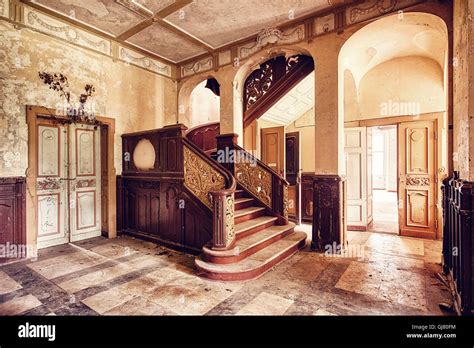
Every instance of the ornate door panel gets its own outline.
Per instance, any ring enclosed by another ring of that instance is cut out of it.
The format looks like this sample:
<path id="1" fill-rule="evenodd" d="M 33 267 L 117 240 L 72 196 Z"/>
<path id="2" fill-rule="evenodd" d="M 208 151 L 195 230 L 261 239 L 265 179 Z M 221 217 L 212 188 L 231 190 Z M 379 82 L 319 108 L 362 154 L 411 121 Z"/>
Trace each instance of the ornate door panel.
<path id="1" fill-rule="evenodd" d="M 367 127 L 354 127 L 345 129 L 345 155 L 346 165 L 347 187 L 347 224 L 349 229 L 360 230 L 366 230 L 369 223 L 368 218 L 368 175 L 367 168 L 368 164 L 367 159 L 368 150 L 367 143 Z"/>
<path id="2" fill-rule="evenodd" d="M 69 151 L 70 165 L 69 169 L 70 193 L 69 197 L 70 211 L 71 242 L 101 235 L 101 206 L 100 155 L 99 151 L 100 147 L 100 130 L 89 125 L 77 124 L 71 124 L 69 134 Z"/>
<path id="3" fill-rule="evenodd" d="M 399 130 L 399 208 L 400 235 L 430 238 L 435 238 L 436 201 L 435 192 L 435 157 L 436 147 L 434 122 L 430 121 L 422 121 L 418 122 L 400 123 Z"/>
<path id="4" fill-rule="evenodd" d="M 44 121 L 46 122 L 37 126 L 37 181 L 37 228 L 38 248 L 42 248 L 69 242 L 68 221 L 69 217 L 67 204 L 68 200 L 67 145 L 67 127 L 58 125 Z"/>
<path id="5" fill-rule="evenodd" d="M 286 164 L 286 178 L 289 183 L 288 192 L 288 212 L 290 220 L 295 221 L 298 225 L 300 222 L 300 195 L 301 197 L 300 170 L 299 165 L 300 165 L 299 142 L 299 132 L 295 132 L 291 133 L 287 133 L 285 137 L 286 141 L 286 156 L 285 160 Z"/>
<path id="6" fill-rule="evenodd" d="M 265 128 L 261 130 L 261 143 L 262 161 L 279 174 L 283 174 L 284 170 L 284 127 L 273 127 L 271 128 Z"/>

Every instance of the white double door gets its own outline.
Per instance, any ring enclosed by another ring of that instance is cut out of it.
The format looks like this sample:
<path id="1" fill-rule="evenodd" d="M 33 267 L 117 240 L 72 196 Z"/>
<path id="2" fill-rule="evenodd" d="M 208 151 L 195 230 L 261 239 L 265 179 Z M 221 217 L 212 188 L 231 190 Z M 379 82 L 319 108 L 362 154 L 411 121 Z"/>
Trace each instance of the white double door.
<path id="1" fill-rule="evenodd" d="M 36 176 L 37 216 L 37 240 L 38 248 L 42 248 L 90 238 L 100 236 L 101 230 L 100 143 L 100 129 L 90 125 L 78 124 L 65 125 L 46 120 L 37 125 L 37 171 Z"/>
<path id="2" fill-rule="evenodd" d="M 366 230 L 372 221 L 372 138 L 372 128 L 362 127 L 345 128 L 345 150 L 347 186 L 347 223 L 349 229 L 358 230 Z"/>

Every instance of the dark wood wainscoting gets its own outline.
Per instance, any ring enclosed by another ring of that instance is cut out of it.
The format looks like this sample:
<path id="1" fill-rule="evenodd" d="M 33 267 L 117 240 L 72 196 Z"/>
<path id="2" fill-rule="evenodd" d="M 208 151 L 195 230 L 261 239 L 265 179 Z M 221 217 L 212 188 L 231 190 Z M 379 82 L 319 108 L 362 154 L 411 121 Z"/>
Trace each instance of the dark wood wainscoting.
<path id="1" fill-rule="evenodd" d="M 0 263 L 13 259 L 26 257 L 26 220 L 25 209 L 26 187 L 26 179 L 22 177 L 13 177 L 9 178 L 0 178 L 0 247 L 1 245 Z M 3 254 L 4 250 L 7 254 Z"/>
<path id="2" fill-rule="evenodd" d="M 346 243 L 346 212 L 345 208 L 346 196 L 346 183 L 345 178 L 335 175 L 315 175 L 313 183 L 313 215 L 312 238 L 312 249 L 324 251 L 326 246 L 335 244 L 345 247 Z"/>
<path id="3" fill-rule="evenodd" d="M 473 272 L 474 262 L 473 252 L 474 244 L 474 225 L 473 221 L 474 217 L 474 183 L 460 179 L 458 173 L 454 171 L 454 177 L 443 179 L 443 218 L 444 222 L 443 229 L 443 264 L 444 272 L 448 278 L 454 300 L 456 311 L 460 314 L 474 314 L 474 276 Z"/>
<path id="4" fill-rule="evenodd" d="M 144 239 L 154 241 L 172 248 L 193 253 L 202 253 L 202 247 L 212 239 L 212 212 L 192 195 L 184 185 L 183 149 L 182 138 L 186 129 L 181 125 L 173 125 L 156 130 L 123 135 L 123 149 L 124 155 L 128 153 L 128 161 L 124 158 L 122 175 L 117 177 L 117 227 L 120 232 Z M 135 147 L 143 139 L 148 140 L 153 146 L 155 154 L 155 161 L 153 166 L 146 170 L 139 170 L 133 160 Z"/>
<path id="5" fill-rule="evenodd" d="M 212 213 L 204 206 L 195 201 L 180 181 L 153 181 L 148 178 L 144 179 L 117 177 L 119 195 L 117 195 L 119 204 L 117 213 L 118 219 L 117 225 L 123 233 L 148 240 L 154 241 L 172 248 L 198 254 L 204 245 L 212 239 Z"/>
<path id="6" fill-rule="evenodd" d="M 303 222 L 312 222 L 313 216 L 313 191 L 314 173 L 302 173 L 301 178 L 301 193 L 302 197 L 301 202 L 302 206 L 301 211 L 301 217 Z"/>

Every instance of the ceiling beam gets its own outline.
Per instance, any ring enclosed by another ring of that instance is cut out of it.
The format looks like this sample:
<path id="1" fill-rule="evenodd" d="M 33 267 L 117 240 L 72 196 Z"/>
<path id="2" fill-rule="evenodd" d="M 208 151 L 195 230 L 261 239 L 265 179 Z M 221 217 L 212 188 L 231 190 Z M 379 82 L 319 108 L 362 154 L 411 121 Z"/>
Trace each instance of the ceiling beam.
<path id="1" fill-rule="evenodd" d="M 134 45 L 128 43 L 123 40 L 120 40 L 116 37 L 88 25 L 86 25 L 70 17 L 47 8 L 29 0 L 20 0 L 20 2 L 37 10 L 54 18 L 56 18 L 73 26 L 80 29 L 98 36 L 105 39 L 116 42 L 125 47 L 144 55 L 171 66 L 176 66 L 176 63 L 170 60 L 165 58 L 146 50 L 140 48 Z"/>
<path id="2" fill-rule="evenodd" d="M 211 53 L 213 53 L 213 48 L 204 42 L 190 35 L 184 31 L 169 23 L 163 20 L 168 16 L 178 11 L 184 7 L 192 3 L 194 0 L 179 0 L 159 11 L 151 17 L 146 19 L 135 26 L 129 29 L 117 37 L 118 40 L 124 41 L 152 25 L 155 23 L 157 23 L 175 34 L 188 41 L 202 48 Z"/>

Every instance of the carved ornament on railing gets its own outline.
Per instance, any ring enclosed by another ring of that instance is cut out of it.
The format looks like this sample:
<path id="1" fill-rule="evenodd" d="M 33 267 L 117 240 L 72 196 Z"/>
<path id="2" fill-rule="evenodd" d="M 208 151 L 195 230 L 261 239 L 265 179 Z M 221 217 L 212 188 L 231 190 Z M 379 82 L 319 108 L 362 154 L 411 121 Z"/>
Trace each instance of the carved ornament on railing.
<path id="1" fill-rule="evenodd" d="M 244 88 L 245 99 L 244 100 L 244 107 L 246 111 L 268 92 L 276 83 L 284 78 L 286 74 L 287 74 L 300 64 L 311 58 L 303 55 L 296 55 L 285 58 L 286 57 L 278 57 L 270 59 L 260 65 L 260 68 L 255 70 L 249 75 L 245 81 Z"/>
<path id="2" fill-rule="evenodd" d="M 266 62 L 261 65 L 261 67 L 253 72 L 247 79 L 245 83 L 245 87 L 246 103 L 245 108 L 246 110 L 254 104 L 259 99 L 264 95 L 265 95 L 270 88 L 273 82 L 273 72 L 272 65 L 268 62 Z"/>
<path id="3" fill-rule="evenodd" d="M 288 185 L 284 185 L 283 188 L 283 215 L 285 219 L 288 219 Z"/>
<path id="4" fill-rule="evenodd" d="M 235 174 L 240 184 L 241 184 L 263 202 L 267 207 L 272 207 L 272 174 L 257 163 L 244 160 L 235 162 Z M 244 158 L 244 156 L 240 156 L 240 158 Z"/>
<path id="5" fill-rule="evenodd" d="M 229 245 L 232 241 L 233 241 L 235 236 L 234 221 L 234 199 L 233 195 L 227 195 L 226 198 L 225 222 L 226 234 L 227 234 L 226 239 Z"/>
<path id="6" fill-rule="evenodd" d="M 210 196 L 210 191 L 215 191 L 224 190 L 226 182 L 224 176 L 221 174 L 197 155 L 193 150 L 186 146 L 184 146 L 184 184 L 198 199 L 212 210 L 213 207 Z"/>

